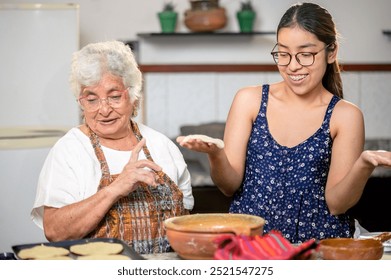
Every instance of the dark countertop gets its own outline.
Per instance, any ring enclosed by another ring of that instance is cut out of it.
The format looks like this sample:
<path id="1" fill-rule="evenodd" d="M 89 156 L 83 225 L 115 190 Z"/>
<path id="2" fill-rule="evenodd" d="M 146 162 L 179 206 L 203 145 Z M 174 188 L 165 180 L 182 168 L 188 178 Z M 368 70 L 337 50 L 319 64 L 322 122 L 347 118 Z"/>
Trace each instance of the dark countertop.
<path id="1" fill-rule="evenodd" d="M 174 252 L 170 253 L 151 254 L 143 255 L 143 257 L 147 260 L 185 260 L 181 258 Z M 381 260 L 391 260 L 391 252 L 384 252 L 382 257 Z"/>
<path id="2" fill-rule="evenodd" d="M 141 255 L 147 260 L 183 260 L 174 252 L 171 252 L 167 253 L 163 253 L 151 254 L 147 254 Z"/>

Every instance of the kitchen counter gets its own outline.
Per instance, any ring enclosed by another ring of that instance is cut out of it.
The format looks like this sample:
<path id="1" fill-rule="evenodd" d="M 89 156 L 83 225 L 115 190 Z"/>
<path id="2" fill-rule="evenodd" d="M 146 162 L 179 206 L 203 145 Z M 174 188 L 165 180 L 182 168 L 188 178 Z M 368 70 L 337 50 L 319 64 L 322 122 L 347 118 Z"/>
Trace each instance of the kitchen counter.
<path id="1" fill-rule="evenodd" d="M 147 260 L 175 260 L 173 261 L 180 260 L 186 260 L 179 256 L 174 252 L 170 252 L 166 253 L 146 254 L 144 254 L 141 256 Z M 0 260 L 16 260 L 16 259 L 13 253 L 9 252 L 10 253 L 0 253 Z M 391 252 L 389 249 L 386 253 L 385 251 L 381 260 L 391 260 Z"/>
<path id="2" fill-rule="evenodd" d="M 34 148 L 51 147 L 57 142 L 59 138 L 66 134 L 70 127 L 41 126 L 40 126 L 22 126 L 18 127 L 0 127 L 0 150 L 10 150 L 21 149 Z"/>
<path id="3" fill-rule="evenodd" d="M 151 254 L 149 254 L 143 255 L 144 258 L 148 260 L 184 260 L 178 256 L 175 252 L 171 252 L 169 253 Z M 391 260 L 391 252 L 385 252 L 382 257 L 381 260 Z"/>
<path id="4" fill-rule="evenodd" d="M 142 255 L 145 259 L 150 260 L 184 260 L 178 256 L 175 252 L 168 252 L 170 253 L 166 253 L 150 254 L 146 254 Z"/>

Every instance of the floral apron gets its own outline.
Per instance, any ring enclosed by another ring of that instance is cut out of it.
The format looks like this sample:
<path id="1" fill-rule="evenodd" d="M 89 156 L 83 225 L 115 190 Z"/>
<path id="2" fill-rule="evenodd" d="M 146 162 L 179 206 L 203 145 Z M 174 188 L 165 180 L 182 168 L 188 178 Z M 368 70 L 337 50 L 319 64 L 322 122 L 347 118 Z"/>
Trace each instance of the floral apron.
<path id="1" fill-rule="evenodd" d="M 185 209 L 183 203 L 183 194 L 176 184 L 170 179 L 168 175 L 162 171 L 157 173 L 161 183 L 157 186 L 150 186 L 144 183 L 140 183 L 138 188 L 127 196 L 122 198 L 114 204 L 95 230 L 87 236 L 91 238 L 116 238 L 122 240 L 135 249 L 139 254 L 170 252 L 171 248 L 167 238 L 163 222 L 168 218 L 188 214 L 188 210 Z M 119 174 L 111 175 L 97 135 L 89 129 L 89 136 L 97 157 L 101 165 L 102 177 L 97 191 L 109 185 L 117 178 Z M 138 141 L 142 140 L 142 136 L 136 123 L 131 121 L 131 127 Z M 144 144 L 143 151 L 147 159 L 153 161 L 148 148 Z"/>

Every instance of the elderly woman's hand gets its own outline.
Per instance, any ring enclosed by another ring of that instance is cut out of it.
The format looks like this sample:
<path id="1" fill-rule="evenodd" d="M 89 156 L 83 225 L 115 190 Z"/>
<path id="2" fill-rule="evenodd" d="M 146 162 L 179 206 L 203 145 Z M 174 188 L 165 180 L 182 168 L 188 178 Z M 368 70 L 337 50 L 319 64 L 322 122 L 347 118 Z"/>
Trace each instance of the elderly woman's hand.
<path id="1" fill-rule="evenodd" d="M 139 183 L 143 183 L 154 186 L 158 185 L 158 177 L 157 172 L 161 171 L 161 167 L 155 163 L 151 161 L 146 159 L 138 160 L 139 153 L 145 143 L 145 139 L 142 139 L 134 148 L 130 160 L 124 168 L 122 172 L 111 185 L 112 190 L 116 191 L 120 197 L 126 196 L 133 191 L 138 188 Z"/>

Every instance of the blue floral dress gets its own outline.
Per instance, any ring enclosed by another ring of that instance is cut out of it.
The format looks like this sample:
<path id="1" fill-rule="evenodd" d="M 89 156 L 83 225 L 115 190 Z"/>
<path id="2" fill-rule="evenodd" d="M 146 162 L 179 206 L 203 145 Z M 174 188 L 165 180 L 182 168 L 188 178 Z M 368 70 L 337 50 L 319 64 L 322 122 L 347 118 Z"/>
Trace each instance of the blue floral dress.
<path id="1" fill-rule="evenodd" d="M 303 142 L 291 148 L 278 144 L 273 138 L 269 131 L 266 115 L 269 90 L 269 85 L 264 85 L 262 91 L 262 100 L 259 113 L 253 125 L 247 148 L 247 156 L 244 180 L 240 188 L 235 194 L 229 211 L 233 213 L 243 213 L 261 216 L 266 220 L 264 231 L 266 233 L 273 229 L 279 230 L 291 243 L 299 243 L 313 238 L 320 239 L 336 237 L 352 237 L 353 231 L 351 219 L 346 215 L 331 216 L 325 201 L 325 189 L 330 163 L 332 147 L 332 140 L 329 127 L 331 115 L 335 104 L 340 100 L 337 96 L 333 97 L 329 104 L 321 127 L 311 136 Z"/>

